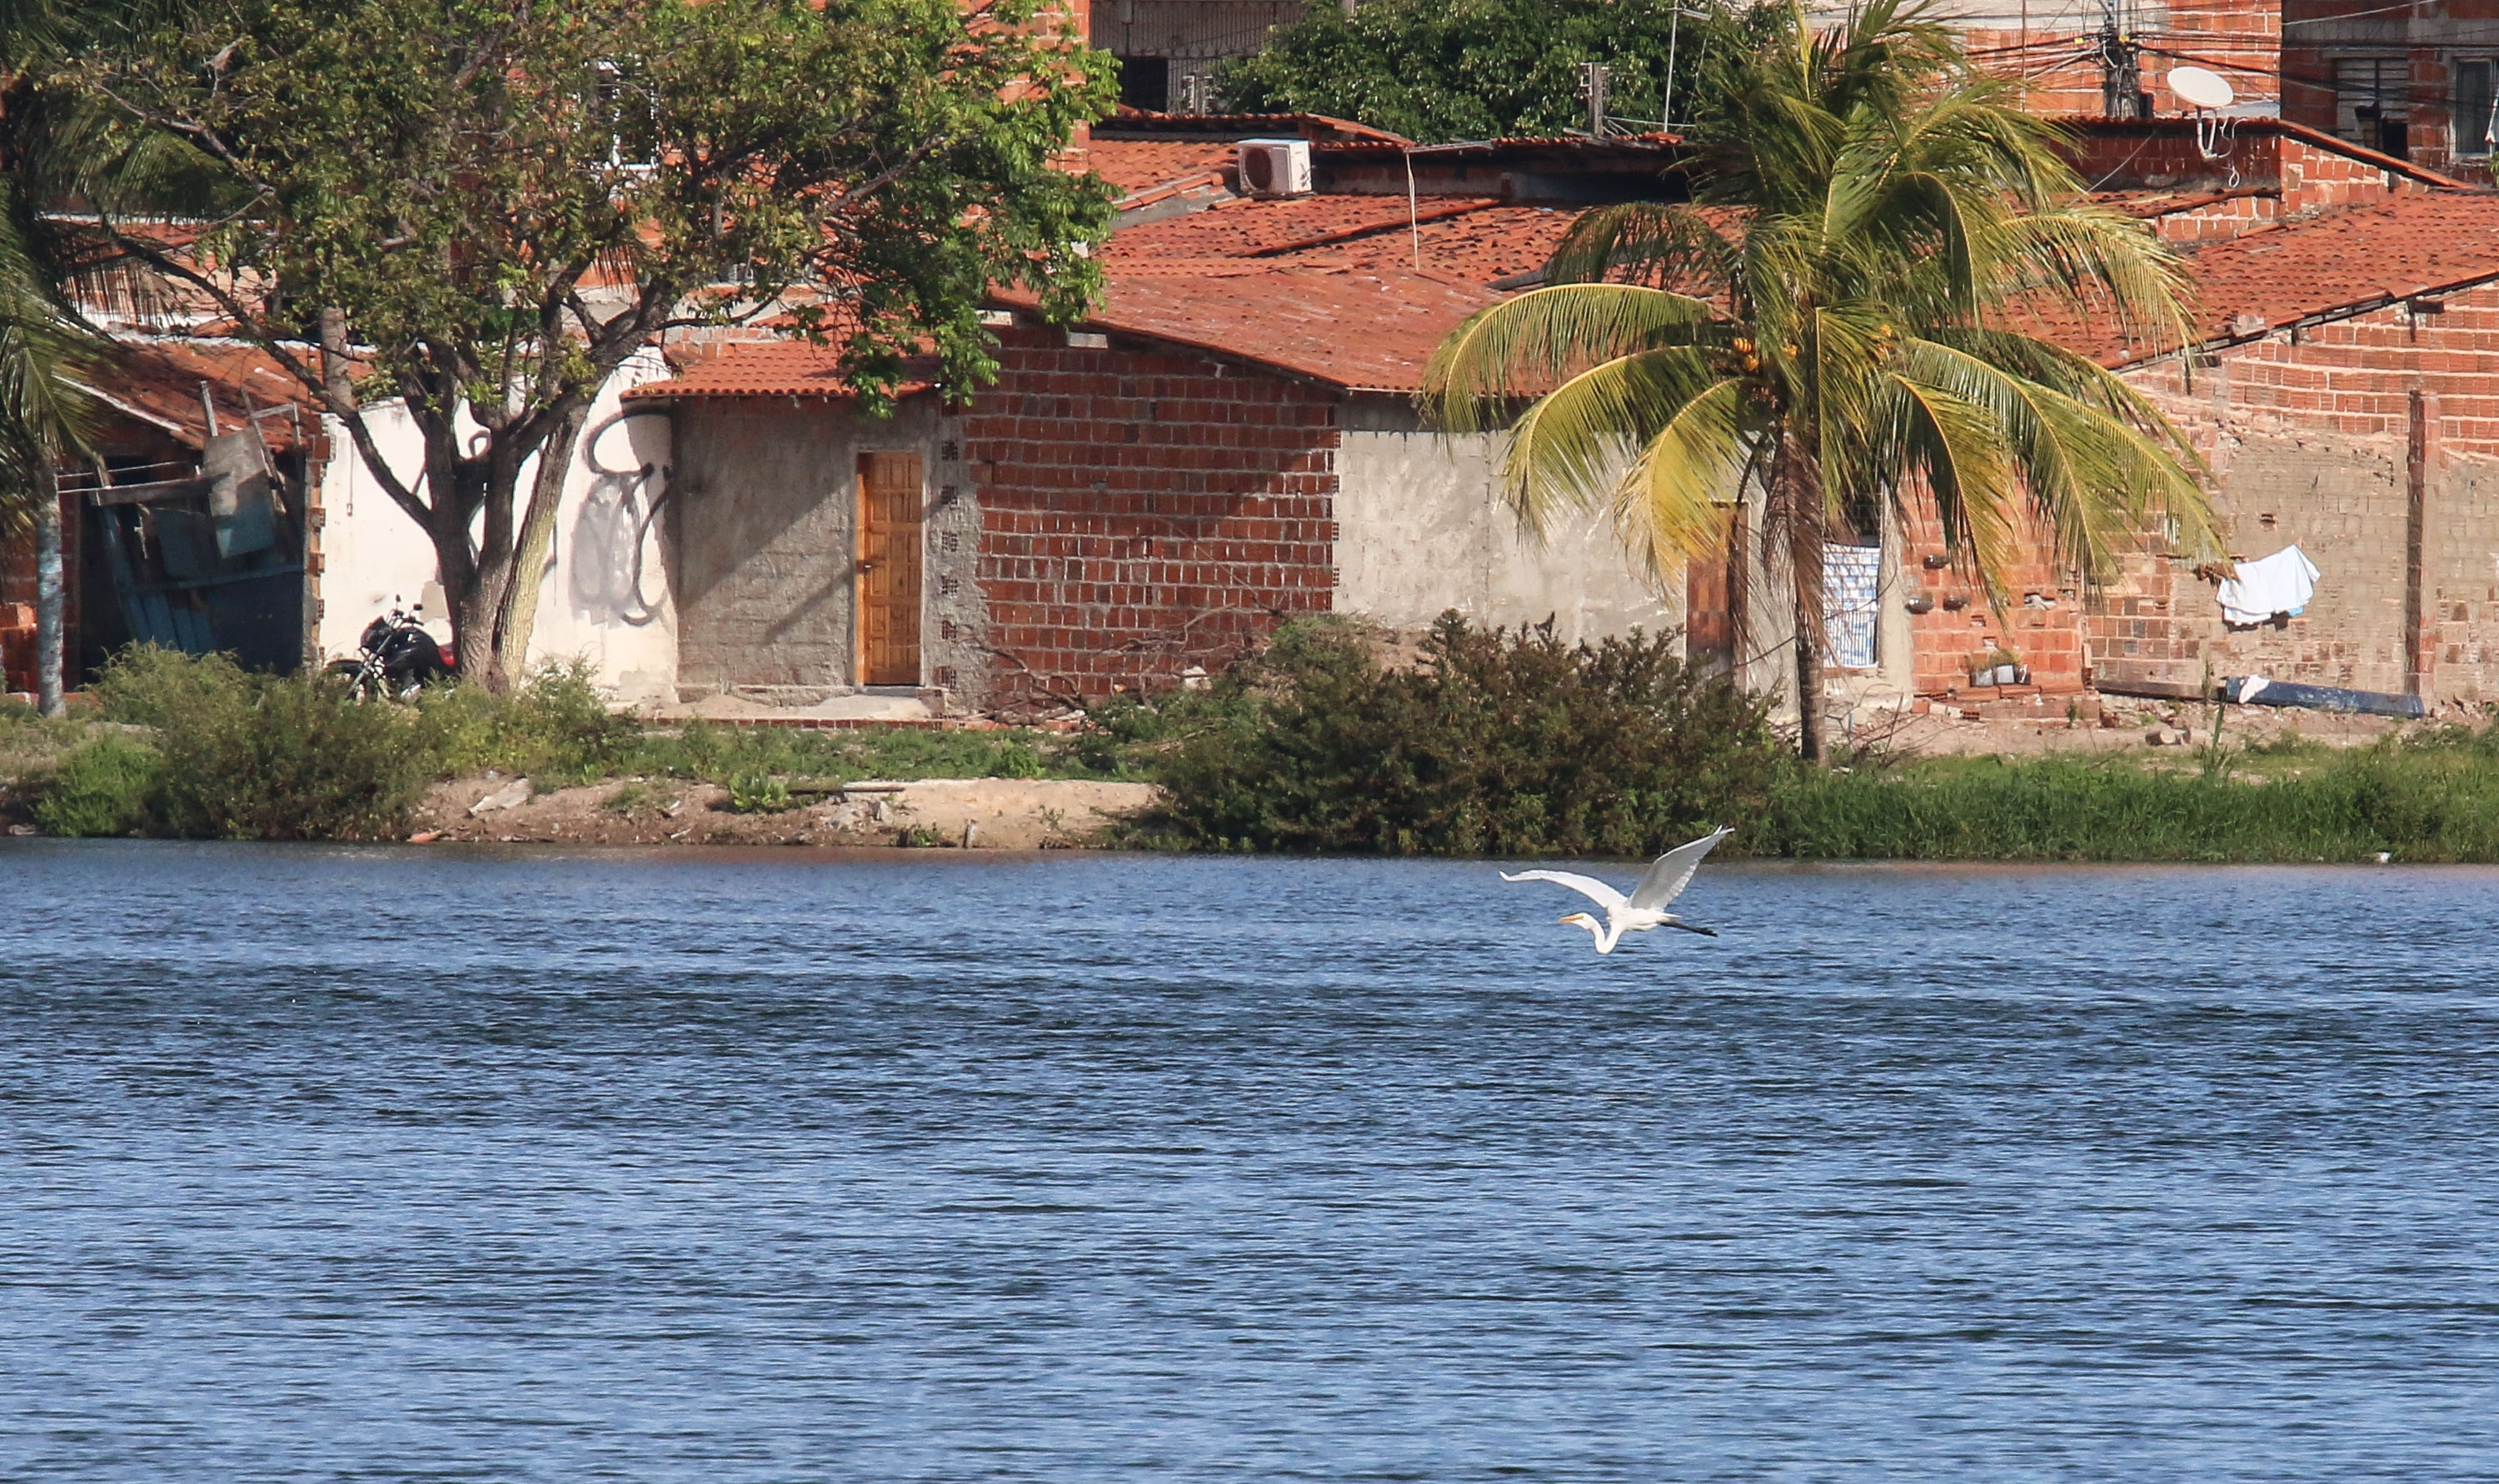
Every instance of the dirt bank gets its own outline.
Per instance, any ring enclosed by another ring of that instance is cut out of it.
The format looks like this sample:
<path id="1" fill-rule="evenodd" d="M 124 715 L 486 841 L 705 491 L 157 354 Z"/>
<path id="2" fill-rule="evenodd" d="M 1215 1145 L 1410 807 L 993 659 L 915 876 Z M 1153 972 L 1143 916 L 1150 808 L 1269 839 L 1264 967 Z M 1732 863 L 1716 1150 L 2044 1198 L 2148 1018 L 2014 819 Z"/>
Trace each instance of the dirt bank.
<path id="1" fill-rule="evenodd" d="M 608 844 L 887 845 L 1030 850 L 1095 846 L 1109 827 L 1152 805 L 1157 791 L 1152 785 L 1072 780 L 984 779 L 856 784 L 778 812 L 737 814 L 723 787 L 672 779 L 619 780 L 538 794 L 516 780 L 490 775 L 438 784 L 430 793 L 417 821 L 417 835 L 443 840 Z"/>

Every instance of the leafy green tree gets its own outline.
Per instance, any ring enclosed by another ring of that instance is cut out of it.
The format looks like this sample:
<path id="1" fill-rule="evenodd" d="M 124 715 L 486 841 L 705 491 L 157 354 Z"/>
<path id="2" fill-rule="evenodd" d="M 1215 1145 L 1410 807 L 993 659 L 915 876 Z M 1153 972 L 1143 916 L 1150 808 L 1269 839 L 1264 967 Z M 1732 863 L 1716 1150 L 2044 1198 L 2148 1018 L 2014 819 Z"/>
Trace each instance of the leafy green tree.
<path id="1" fill-rule="evenodd" d="M 1557 250 L 1544 287 L 1479 311 L 1440 348 L 1426 377 L 1442 413 L 1460 428 L 1512 427 L 1503 476 L 1510 502 L 1531 526 L 1565 505 L 1606 500 L 1660 564 L 1715 551 L 1747 490 L 1760 503 L 1766 562 L 1793 597 L 1793 652 L 1806 758 L 1822 758 L 1823 545 L 1832 532 L 1874 532 L 1886 514 L 1932 517 L 1954 554 L 1998 595 L 2030 532 L 2043 529 L 2059 561 L 2102 575 L 2128 544 L 2166 525 L 2187 547 L 2210 545 L 2212 522 L 2189 441 L 2141 396 L 2088 356 L 2028 331 L 2055 316 L 2103 335 L 2176 346 L 2188 336 L 2184 268 L 2136 222 L 2089 203 L 2052 127 L 2014 109 L 2004 84 L 1972 73 L 1952 32 L 1895 0 L 1872 0 L 1831 30 L 1815 32 L 1798 8 L 1761 46 L 1711 57 L 1705 77 L 1719 103 L 1703 137 L 1696 205 L 1637 204 L 1586 213 Z"/>
<path id="2" fill-rule="evenodd" d="M 1348 13 L 1333 0 L 1315 0 L 1303 19 L 1275 31 L 1260 53 L 1226 67 L 1217 83 L 1229 107 L 1253 112 L 1310 112 L 1349 118 L 1423 142 L 1550 135 L 1587 127 L 1588 108 L 1580 91 L 1582 63 L 1609 66 L 1610 115 L 1662 123 L 1671 61 L 1676 114 L 1691 117 L 1699 60 L 1717 37 L 1742 36 L 1744 16 L 1711 0 L 1708 19 L 1674 18 L 1675 10 L 1704 11 L 1688 0 L 1371 0 Z"/>
<path id="3" fill-rule="evenodd" d="M 83 9 L 40 65 L 45 101 L 84 132 L 66 188 L 97 207 L 109 249 L 209 301 L 337 415 L 375 479 L 431 539 L 471 672 L 501 686 L 523 662 L 566 460 L 600 383 L 663 331 L 771 318 L 841 347 L 859 392 L 878 406 L 906 368 L 965 389 L 995 374 L 978 306 L 992 282 L 1033 285 L 1054 314 L 1074 313 L 1099 286 L 1085 246 L 1109 227 L 1106 189 L 1052 163 L 1077 127 L 1110 109 L 1112 65 L 1028 0 L 127 0 Z M 365 409 L 381 397 L 402 400 L 423 436 L 423 473 L 408 479 L 385 461 Z M 197 225 L 177 235 L 161 227 L 170 201 Z M 532 457 L 548 450 L 525 501 L 520 491 Z"/>

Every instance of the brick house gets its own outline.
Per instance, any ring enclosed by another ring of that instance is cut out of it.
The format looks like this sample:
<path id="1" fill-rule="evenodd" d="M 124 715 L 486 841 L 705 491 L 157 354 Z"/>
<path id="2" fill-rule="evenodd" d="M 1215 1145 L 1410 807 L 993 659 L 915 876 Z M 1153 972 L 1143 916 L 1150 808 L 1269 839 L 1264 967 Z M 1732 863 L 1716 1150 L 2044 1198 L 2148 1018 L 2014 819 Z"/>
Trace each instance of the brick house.
<path id="1" fill-rule="evenodd" d="M 672 408 L 675 468 L 670 533 L 680 688 L 804 706 L 856 687 L 942 693 L 954 706 L 1012 708 L 1174 681 L 1190 669 L 1217 669 L 1278 624 L 1299 614 L 1350 610 L 1414 628 L 1453 606 L 1490 623 L 1555 622 L 1569 635 L 1673 627 L 1680 605 L 1632 568 L 1610 530 L 1594 520 L 1539 547 L 1495 521 L 1489 438 L 1455 439 L 1421 430 L 1412 401 L 1432 346 L 1489 295 L 1463 284 L 1409 273 L 1264 268 L 1231 276 L 1119 275 L 1095 318 L 1069 331 L 1044 327 L 1026 302 L 998 301 L 999 378 L 956 403 L 929 388 L 909 389 L 891 417 L 870 418 L 831 387 L 830 356 L 797 344 L 728 344 L 689 359 L 679 376 L 636 389 L 630 400 Z"/>

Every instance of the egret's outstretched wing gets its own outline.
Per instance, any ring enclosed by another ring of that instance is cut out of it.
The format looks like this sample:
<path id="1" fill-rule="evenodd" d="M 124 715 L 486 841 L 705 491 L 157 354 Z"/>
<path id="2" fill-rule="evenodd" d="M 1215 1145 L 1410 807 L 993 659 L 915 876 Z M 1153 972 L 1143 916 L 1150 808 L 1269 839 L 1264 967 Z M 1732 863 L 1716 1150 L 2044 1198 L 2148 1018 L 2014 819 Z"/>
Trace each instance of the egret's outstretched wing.
<path id="1" fill-rule="evenodd" d="M 1616 888 L 1602 881 L 1574 873 L 1538 869 L 1516 874 L 1502 873 L 1502 879 L 1508 882 L 1543 881 L 1565 886 L 1587 896 L 1609 910 L 1622 906 L 1626 899 Z"/>
<path id="2" fill-rule="evenodd" d="M 1650 911 L 1662 911 L 1681 893 L 1697 871 L 1704 858 L 1717 843 L 1733 832 L 1732 827 L 1722 827 L 1711 834 L 1680 846 L 1659 856 L 1632 891 L 1629 900 L 1631 906 Z"/>

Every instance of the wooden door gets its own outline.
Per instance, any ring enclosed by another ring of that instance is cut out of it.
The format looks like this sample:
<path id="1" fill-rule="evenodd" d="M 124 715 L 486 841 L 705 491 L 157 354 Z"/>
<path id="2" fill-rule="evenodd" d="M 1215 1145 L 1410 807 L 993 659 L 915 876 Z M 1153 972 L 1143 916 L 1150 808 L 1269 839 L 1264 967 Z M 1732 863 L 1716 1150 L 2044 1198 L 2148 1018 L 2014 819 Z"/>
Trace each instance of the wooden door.
<path id="1" fill-rule="evenodd" d="M 858 524 L 856 603 L 860 684 L 918 686 L 921 682 L 920 630 L 922 599 L 923 463 L 919 454 L 871 451 L 859 460 L 860 515 Z"/>

